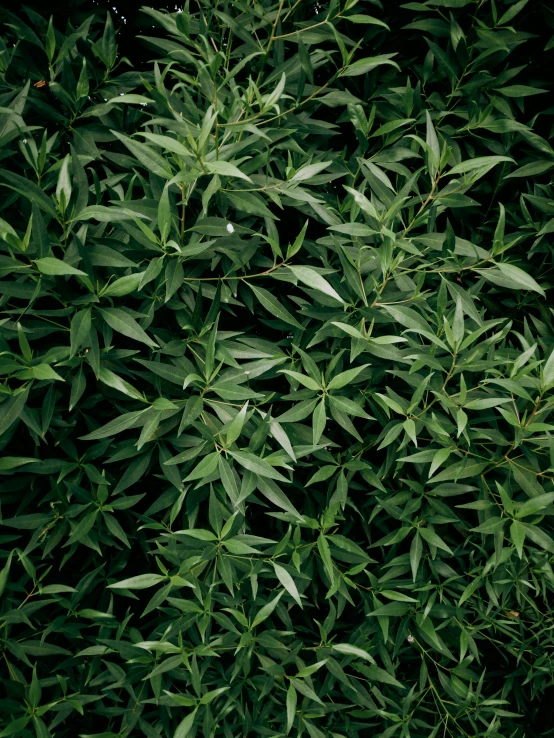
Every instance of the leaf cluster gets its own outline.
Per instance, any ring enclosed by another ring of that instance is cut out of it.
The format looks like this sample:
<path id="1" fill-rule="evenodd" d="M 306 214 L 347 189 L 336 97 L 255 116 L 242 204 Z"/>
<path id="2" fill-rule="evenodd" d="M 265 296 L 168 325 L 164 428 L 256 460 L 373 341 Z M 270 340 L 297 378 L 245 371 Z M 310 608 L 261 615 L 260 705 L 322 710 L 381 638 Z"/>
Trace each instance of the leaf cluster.
<path id="1" fill-rule="evenodd" d="M 528 57 L 538 37 L 527 29 L 533 2 L 446 0 L 392 4 L 369 1 L 201 0 L 173 13 L 144 8 L 157 33 L 141 40 L 155 57 L 144 72 L 119 56 L 113 22 L 92 17 L 64 32 L 32 10 L 6 14 L 0 45 L 0 544 L 0 646 L 2 650 L 0 737 L 295 738 L 427 738 L 473 736 L 524 738 L 552 735 L 554 544 L 554 327 L 551 307 L 554 151 L 549 142 L 548 78 L 537 78 Z"/>

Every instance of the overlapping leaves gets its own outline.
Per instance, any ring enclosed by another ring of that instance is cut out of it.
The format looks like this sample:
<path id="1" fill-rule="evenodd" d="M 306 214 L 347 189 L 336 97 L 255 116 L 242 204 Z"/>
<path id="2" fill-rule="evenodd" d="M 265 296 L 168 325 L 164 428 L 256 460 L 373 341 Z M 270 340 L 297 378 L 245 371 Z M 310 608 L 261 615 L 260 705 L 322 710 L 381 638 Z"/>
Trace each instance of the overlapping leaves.
<path id="1" fill-rule="evenodd" d="M 35 13 L 8 17 L 2 49 L 0 279 L 2 542 L 2 643 L 4 664 L 0 736 L 284 736 L 542 736 L 540 706 L 552 681 L 550 619 L 554 546 L 553 333 L 550 307 L 552 194 L 548 176 L 552 151 L 539 116 L 526 114 L 527 97 L 540 98 L 547 83 L 513 60 L 526 40 L 527 2 L 493 4 L 454 0 L 407 4 L 401 9 L 349 0 L 345 3 L 205 3 L 173 13 L 144 9 L 163 32 L 144 40 L 157 56 L 148 73 L 132 72 L 118 59 L 114 26 L 91 19 L 64 35 Z"/>

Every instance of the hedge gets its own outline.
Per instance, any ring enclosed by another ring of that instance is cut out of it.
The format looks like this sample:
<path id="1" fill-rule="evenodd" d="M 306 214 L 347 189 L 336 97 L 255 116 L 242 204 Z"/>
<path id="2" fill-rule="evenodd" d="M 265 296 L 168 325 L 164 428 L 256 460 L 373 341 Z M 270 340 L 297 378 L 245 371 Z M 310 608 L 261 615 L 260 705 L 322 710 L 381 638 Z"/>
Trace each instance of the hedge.
<path id="1" fill-rule="evenodd" d="M 356 0 L 199 0 L 174 13 L 145 8 L 153 33 L 139 42 L 152 60 L 139 69 L 120 55 L 110 14 L 62 30 L 31 9 L 5 15 L 0 52 L 0 502 L 0 615 L 2 650 L 0 737 L 295 738 L 535 738 L 553 735 L 554 402 L 553 215 L 550 81 L 542 60 L 554 45 L 535 24 L 538 3 L 479 0 L 432 0 L 403 4 Z"/>

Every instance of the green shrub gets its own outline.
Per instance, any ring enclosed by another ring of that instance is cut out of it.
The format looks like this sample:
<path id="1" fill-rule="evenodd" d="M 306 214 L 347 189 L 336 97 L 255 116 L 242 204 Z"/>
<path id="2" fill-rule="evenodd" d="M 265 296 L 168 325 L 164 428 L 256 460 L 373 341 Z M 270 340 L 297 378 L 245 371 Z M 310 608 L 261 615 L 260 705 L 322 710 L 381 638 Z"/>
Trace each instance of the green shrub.
<path id="1" fill-rule="evenodd" d="M 0 737 L 125 736 L 155 738 L 277 736 L 409 738 L 544 736 L 552 734 L 554 542 L 554 329 L 546 291 L 552 287 L 553 193 L 549 177 L 554 164 L 544 83 L 524 65 L 539 42 L 525 24 L 534 7 L 505 1 L 437 0 L 382 8 L 378 0 L 321 3 L 204 0 L 178 14 L 145 9 L 159 30 L 145 42 L 157 58 L 142 72 L 118 57 L 113 25 L 92 19 L 64 34 L 32 11 L 7 18 L 0 50 L 0 204 L 0 463 L 2 516 Z"/>

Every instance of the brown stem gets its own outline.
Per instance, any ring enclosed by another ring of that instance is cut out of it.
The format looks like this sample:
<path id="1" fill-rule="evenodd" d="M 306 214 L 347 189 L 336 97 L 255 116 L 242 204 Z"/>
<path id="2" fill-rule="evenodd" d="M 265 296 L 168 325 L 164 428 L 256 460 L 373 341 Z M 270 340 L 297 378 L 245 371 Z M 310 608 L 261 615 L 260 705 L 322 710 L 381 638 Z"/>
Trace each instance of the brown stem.
<path id="1" fill-rule="evenodd" d="M 280 39 L 289 37 L 294 36 L 303 32 L 309 31 L 315 28 L 325 24 L 329 23 L 334 20 L 341 17 L 340 11 L 337 15 L 330 19 L 326 19 L 322 21 L 312 25 L 308 27 L 302 28 L 292 32 L 274 37 L 274 39 Z"/>
<path id="2" fill-rule="evenodd" d="M 419 216 L 431 201 L 441 176 L 438 172 L 435 178 L 434 178 L 431 190 L 426 200 L 422 204 L 412 220 L 405 229 L 402 234 L 402 238 L 404 238 L 408 232 L 413 226 L 415 222 Z"/>
<path id="3" fill-rule="evenodd" d="M 267 275 L 279 268 L 286 265 L 286 260 L 264 271 L 255 274 L 239 276 L 229 276 L 219 277 L 203 278 L 185 277 L 183 281 L 219 281 L 242 280 L 251 279 L 257 277 L 262 277 Z"/>

